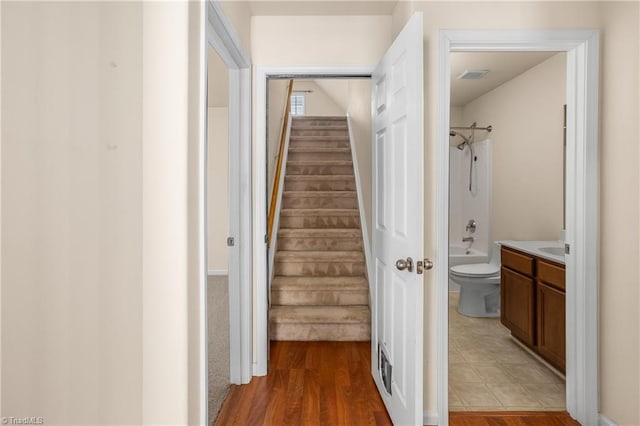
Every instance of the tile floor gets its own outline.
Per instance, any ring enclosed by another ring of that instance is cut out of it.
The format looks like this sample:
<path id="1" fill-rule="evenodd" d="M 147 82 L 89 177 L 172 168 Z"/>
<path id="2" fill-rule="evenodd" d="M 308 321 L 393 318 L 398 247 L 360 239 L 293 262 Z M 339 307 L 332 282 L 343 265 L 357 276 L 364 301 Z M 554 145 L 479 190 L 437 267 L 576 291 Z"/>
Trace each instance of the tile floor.
<path id="1" fill-rule="evenodd" d="M 563 380 L 512 341 L 508 329 L 501 325 L 499 318 L 473 318 L 462 315 L 457 312 L 458 293 L 451 291 L 449 299 L 449 403 L 450 411 L 552 411 L 565 410 L 565 385 Z"/>

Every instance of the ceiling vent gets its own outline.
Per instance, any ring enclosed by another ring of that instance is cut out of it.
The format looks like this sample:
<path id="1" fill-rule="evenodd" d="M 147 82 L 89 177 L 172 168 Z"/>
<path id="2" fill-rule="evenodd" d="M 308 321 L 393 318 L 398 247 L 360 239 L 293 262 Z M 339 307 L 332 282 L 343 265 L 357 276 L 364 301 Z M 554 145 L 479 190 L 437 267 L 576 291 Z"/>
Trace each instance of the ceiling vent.
<path id="1" fill-rule="evenodd" d="M 475 80 L 483 78 L 489 71 L 490 70 L 466 70 L 460 74 L 457 78 L 457 79 L 462 80 Z"/>

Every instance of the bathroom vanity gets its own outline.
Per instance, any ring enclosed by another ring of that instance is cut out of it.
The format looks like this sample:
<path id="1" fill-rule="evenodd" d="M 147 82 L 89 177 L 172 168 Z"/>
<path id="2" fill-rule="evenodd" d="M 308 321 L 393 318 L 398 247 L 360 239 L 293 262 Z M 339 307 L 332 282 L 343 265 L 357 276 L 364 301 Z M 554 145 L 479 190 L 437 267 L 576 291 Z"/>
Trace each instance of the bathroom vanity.
<path id="1" fill-rule="evenodd" d="M 565 269 L 562 243 L 553 242 L 517 241 L 503 241 L 501 249 L 501 322 L 510 330 L 512 335 L 560 371 L 565 373 L 565 299 Z"/>

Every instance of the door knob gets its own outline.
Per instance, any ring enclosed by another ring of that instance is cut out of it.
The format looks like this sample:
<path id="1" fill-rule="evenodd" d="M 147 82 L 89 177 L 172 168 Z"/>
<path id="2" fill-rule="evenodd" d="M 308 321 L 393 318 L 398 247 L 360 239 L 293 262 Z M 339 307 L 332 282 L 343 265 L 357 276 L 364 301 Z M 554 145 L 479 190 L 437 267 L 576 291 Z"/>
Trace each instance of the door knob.
<path id="1" fill-rule="evenodd" d="M 422 274 L 424 270 L 429 270 L 433 268 L 433 262 L 429 259 L 426 258 L 422 261 L 417 261 L 416 264 L 416 270 L 417 274 Z"/>
<path id="2" fill-rule="evenodd" d="M 405 269 L 412 273 L 413 269 L 413 261 L 411 257 L 409 257 L 405 260 L 406 259 L 398 259 L 396 262 L 396 268 L 399 270 L 405 270 Z"/>

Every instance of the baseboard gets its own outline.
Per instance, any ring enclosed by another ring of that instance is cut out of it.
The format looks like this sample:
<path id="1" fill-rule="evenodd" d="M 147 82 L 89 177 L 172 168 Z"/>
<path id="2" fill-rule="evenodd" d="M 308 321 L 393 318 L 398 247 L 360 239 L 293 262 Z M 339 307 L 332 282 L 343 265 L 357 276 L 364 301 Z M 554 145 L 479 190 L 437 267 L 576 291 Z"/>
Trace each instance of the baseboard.
<path id="1" fill-rule="evenodd" d="M 616 422 L 601 414 L 599 414 L 598 425 L 599 426 L 618 426 Z"/>
<path id="2" fill-rule="evenodd" d="M 439 417 L 437 412 L 432 412 L 424 411 L 423 414 L 423 425 L 438 425 L 439 423 Z"/>
<path id="3" fill-rule="evenodd" d="M 228 276 L 229 273 L 228 270 L 224 269 L 209 269 L 208 272 L 208 276 Z"/>

